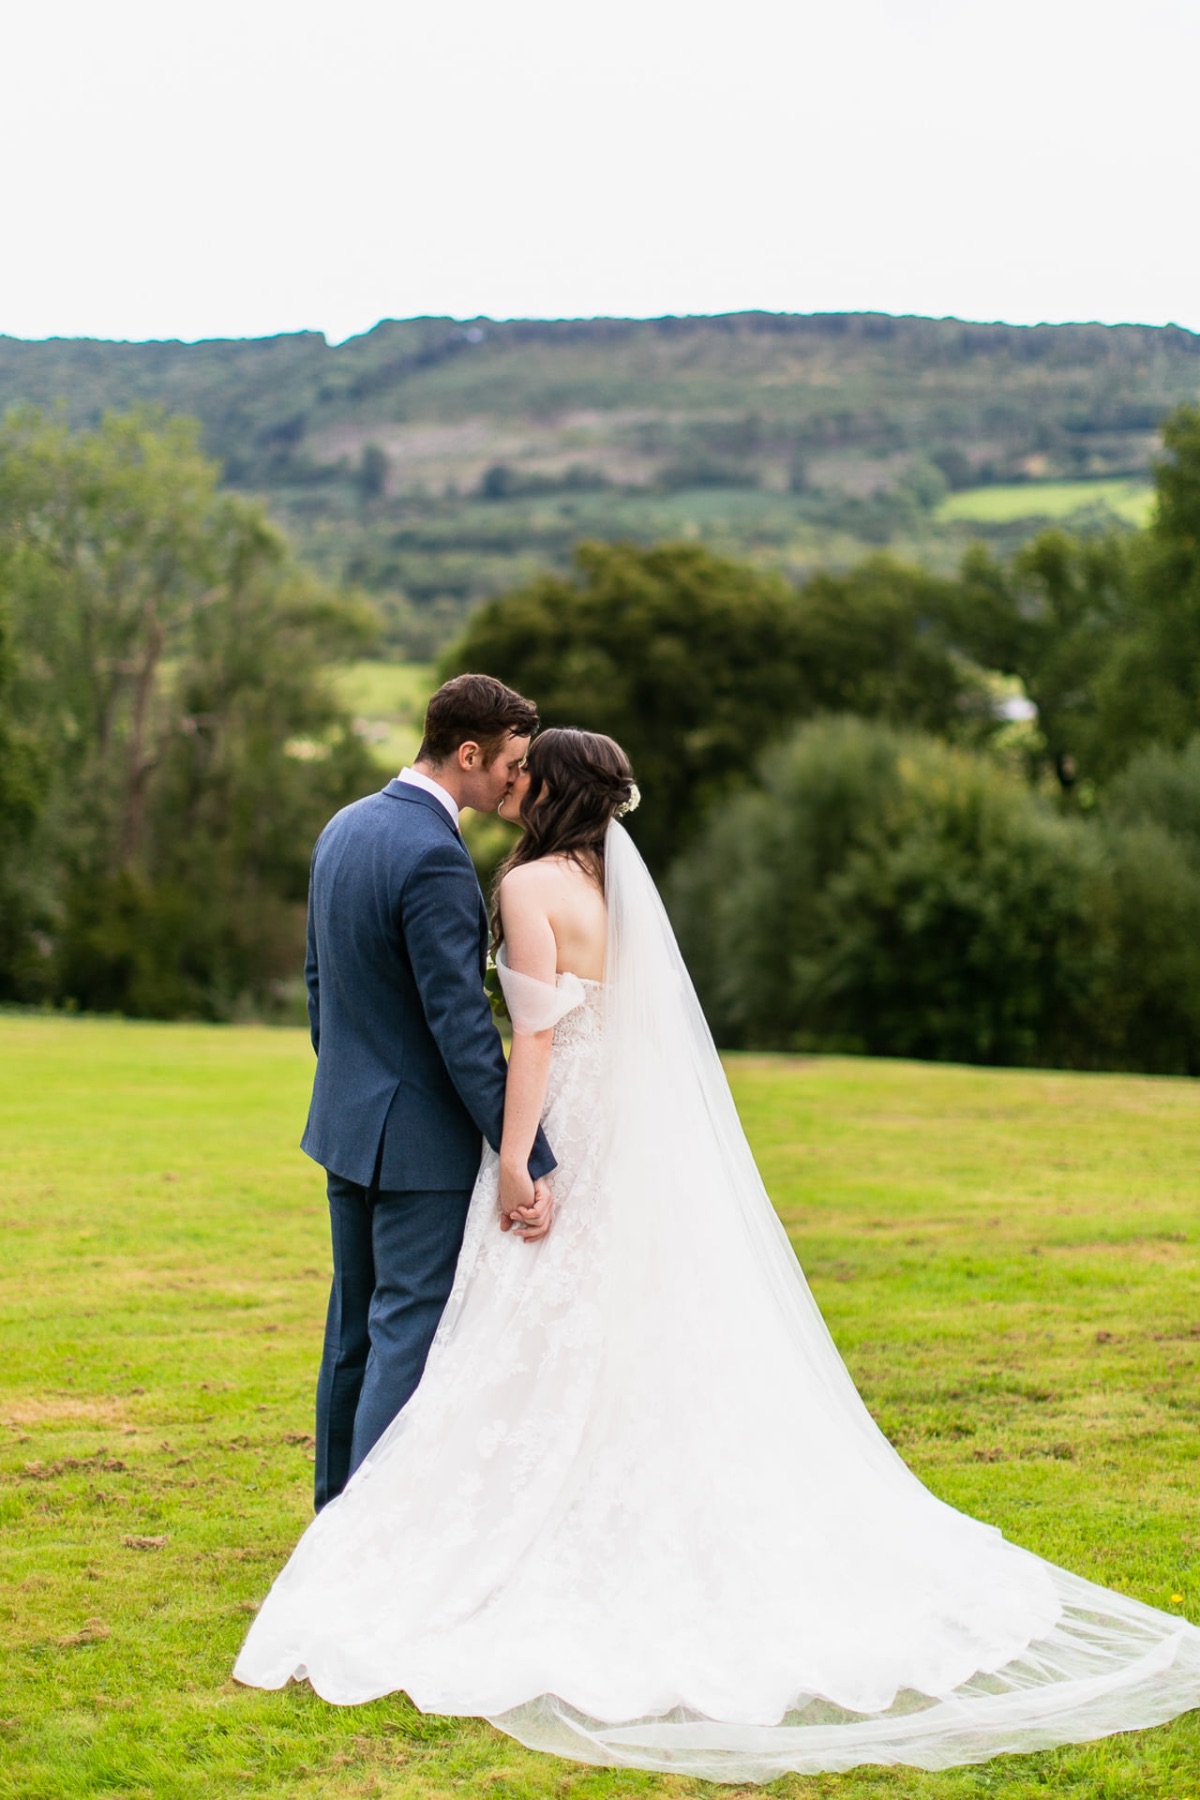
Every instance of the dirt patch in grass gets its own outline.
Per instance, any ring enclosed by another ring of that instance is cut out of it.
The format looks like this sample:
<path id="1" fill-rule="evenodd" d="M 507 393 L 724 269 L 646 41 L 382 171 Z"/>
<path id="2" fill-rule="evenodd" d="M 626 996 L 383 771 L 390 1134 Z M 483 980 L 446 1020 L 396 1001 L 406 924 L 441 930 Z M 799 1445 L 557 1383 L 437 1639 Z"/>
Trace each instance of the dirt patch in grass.
<path id="1" fill-rule="evenodd" d="M 131 1420 L 127 1401 L 116 1398 L 27 1394 L 6 1402 L 4 1409 L 4 1422 L 11 1427 L 21 1429 L 69 1424 L 124 1426 Z"/>

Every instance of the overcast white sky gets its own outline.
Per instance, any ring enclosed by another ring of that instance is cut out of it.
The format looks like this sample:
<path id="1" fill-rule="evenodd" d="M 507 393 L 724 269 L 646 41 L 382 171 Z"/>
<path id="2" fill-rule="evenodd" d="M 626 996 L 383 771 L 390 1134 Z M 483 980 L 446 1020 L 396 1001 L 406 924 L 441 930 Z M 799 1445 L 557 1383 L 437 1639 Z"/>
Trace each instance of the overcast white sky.
<path id="1" fill-rule="evenodd" d="M 8 0 L 3 36 L 5 102 L 0 110 L 0 333 L 120 338 L 246 336 L 312 327 L 339 341 L 386 317 L 647 315 L 738 310 L 875 310 L 1011 320 L 1174 321 L 1200 330 L 1197 91 L 1200 68 L 1200 0 L 821 0 L 574 0 L 340 0 L 207 0 L 204 6 L 145 0 Z"/>

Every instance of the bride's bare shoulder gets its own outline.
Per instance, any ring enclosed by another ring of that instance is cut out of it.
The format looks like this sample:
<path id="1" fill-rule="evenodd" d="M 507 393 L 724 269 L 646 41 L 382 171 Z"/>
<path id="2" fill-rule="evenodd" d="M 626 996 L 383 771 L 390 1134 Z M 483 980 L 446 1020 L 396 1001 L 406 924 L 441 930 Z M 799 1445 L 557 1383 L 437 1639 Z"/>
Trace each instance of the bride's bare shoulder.
<path id="1" fill-rule="evenodd" d="M 500 884 L 501 895 L 519 896 L 524 894 L 537 895 L 548 892 L 561 892 L 565 886 L 595 887 L 595 882 L 588 872 L 572 859 L 564 856 L 551 855 L 514 866 L 503 877 Z"/>
<path id="2" fill-rule="evenodd" d="M 513 939 L 517 955 L 529 954 L 534 947 L 548 950 L 552 939 L 556 969 L 570 970 L 587 979 L 602 980 L 606 923 L 605 903 L 601 889 L 574 860 L 560 856 L 551 856 L 520 864 L 509 870 L 502 880 L 499 895 L 501 917 L 506 937 Z"/>
<path id="3" fill-rule="evenodd" d="M 561 879 L 552 865 L 552 859 L 541 859 L 514 866 L 502 876 L 498 891 L 501 916 L 507 929 L 519 917 L 525 915 L 549 915 L 563 891 Z"/>
<path id="4" fill-rule="evenodd" d="M 515 898 L 525 895 L 535 895 L 555 882 L 553 859 L 546 858 L 521 864 L 509 869 L 501 879 L 499 890 L 502 897 Z"/>

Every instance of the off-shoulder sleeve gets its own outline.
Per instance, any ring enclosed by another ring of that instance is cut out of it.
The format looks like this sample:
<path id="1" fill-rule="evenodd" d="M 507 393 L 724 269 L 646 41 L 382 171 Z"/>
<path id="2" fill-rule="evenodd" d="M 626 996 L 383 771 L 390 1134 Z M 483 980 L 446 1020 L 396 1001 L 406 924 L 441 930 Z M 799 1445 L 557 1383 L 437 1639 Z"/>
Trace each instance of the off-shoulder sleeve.
<path id="1" fill-rule="evenodd" d="M 583 1003 L 586 997 L 582 984 L 578 977 L 568 972 L 561 975 L 556 985 L 520 973 L 510 968 L 501 954 L 497 960 L 497 969 L 515 1034 L 528 1035 L 550 1029 L 565 1015 Z"/>

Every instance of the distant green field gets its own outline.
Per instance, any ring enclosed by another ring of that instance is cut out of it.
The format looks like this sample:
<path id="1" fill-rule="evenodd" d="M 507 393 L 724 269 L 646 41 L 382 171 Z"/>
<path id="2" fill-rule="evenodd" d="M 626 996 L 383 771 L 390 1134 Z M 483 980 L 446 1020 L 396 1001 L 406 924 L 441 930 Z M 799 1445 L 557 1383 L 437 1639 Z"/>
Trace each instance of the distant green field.
<path id="1" fill-rule="evenodd" d="M 1122 480 L 1095 480 L 996 485 L 963 491 L 949 496 L 938 509 L 937 518 L 946 523 L 977 521 L 984 524 L 1000 524 L 1026 519 L 1064 520 L 1082 511 L 1102 508 L 1127 523 L 1141 527 L 1147 525 L 1154 501 L 1153 489 L 1146 483 Z"/>
<path id="2" fill-rule="evenodd" d="M 399 1697 L 340 1711 L 298 1686 L 273 1695 L 236 1688 L 228 1673 L 250 1617 L 310 1515 L 312 1401 L 329 1264 L 321 1174 L 295 1149 L 313 1064 L 304 1032 L 0 1016 L 1 1229 L 0 1484 L 0 1794 L 24 1800 L 445 1800 L 456 1792 L 504 1800 L 688 1800 L 732 1791 L 680 1777 L 597 1770 L 532 1754 L 477 1721 L 424 1718 Z M 1184 1081 L 994 1071 L 853 1060 L 738 1057 L 729 1062 L 736 1096 L 767 1182 L 843 1354 L 879 1421 L 933 1490 L 1043 1554 L 1158 1605 L 1200 1618 L 1200 1534 L 1196 1518 L 1200 1295 L 1195 1173 L 1200 1154 L 1200 1089 Z M 1159 1730 L 944 1774 L 868 1769 L 833 1778 L 787 1778 L 762 1791 L 791 1800 L 1189 1800 L 1200 1794 L 1200 1712 Z"/>
<path id="3" fill-rule="evenodd" d="M 348 665 L 336 675 L 340 698 L 355 714 L 381 768 L 392 774 L 413 759 L 419 746 L 425 705 L 436 683 L 432 666 L 422 663 L 362 660 Z"/>

